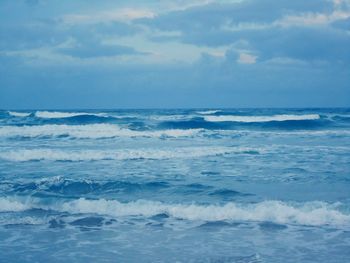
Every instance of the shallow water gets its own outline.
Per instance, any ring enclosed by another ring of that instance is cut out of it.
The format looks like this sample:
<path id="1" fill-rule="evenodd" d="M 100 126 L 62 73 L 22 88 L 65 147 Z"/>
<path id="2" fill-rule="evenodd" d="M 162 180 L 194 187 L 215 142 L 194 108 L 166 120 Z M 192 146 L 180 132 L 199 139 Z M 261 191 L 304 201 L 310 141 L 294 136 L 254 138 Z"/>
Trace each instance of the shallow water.
<path id="1" fill-rule="evenodd" d="M 191 110 L 37 111 L 0 111 L 0 262 L 60 262 L 64 261 L 79 262 L 100 261 L 109 262 L 350 262 L 350 109 L 200 109 Z"/>

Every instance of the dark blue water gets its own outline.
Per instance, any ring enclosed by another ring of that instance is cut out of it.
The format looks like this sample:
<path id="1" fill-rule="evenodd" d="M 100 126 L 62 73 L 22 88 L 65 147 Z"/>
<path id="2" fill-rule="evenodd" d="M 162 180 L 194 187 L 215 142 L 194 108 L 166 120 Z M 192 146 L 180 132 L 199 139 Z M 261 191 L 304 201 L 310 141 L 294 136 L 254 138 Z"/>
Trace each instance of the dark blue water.
<path id="1" fill-rule="evenodd" d="M 200 110 L 154 110 L 56 111 L 0 111 L 0 262 L 240 262 L 350 262 L 350 109 L 204 109 Z"/>

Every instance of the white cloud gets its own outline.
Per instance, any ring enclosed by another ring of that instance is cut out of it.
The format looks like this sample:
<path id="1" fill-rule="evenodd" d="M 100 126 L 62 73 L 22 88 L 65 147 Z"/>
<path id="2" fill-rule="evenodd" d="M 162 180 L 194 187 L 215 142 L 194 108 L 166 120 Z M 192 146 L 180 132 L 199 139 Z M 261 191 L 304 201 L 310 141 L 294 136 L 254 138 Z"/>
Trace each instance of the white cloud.
<path id="1" fill-rule="evenodd" d="M 253 54 L 245 53 L 240 53 L 238 58 L 237 61 L 238 63 L 243 64 L 255 64 L 256 62 L 257 56 L 251 55 Z"/>
<path id="2" fill-rule="evenodd" d="M 202 53 L 206 53 L 218 57 L 224 57 L 227 50 L 230 46 L 211 47 L 199 46 L 178 42 L 173 41 L 169 42 L 155 42 L 148 39 L 147 35 L 140 35 L 133 36 L 105 39 L 103 43 L 111 45 L 113 44 L 129 46 L 137 50 L 149 54 L 138 58 L 138 62 L 143 63 L 172 63 L 176 62 L 187 63 L 192 63 L 198 60 L 202 55 Z"/>
<path id="3" fill-rule="evenodd" d="M 108 22 L 117 21 L 128 22 L 136 19 L 145 18 L 152 18 L 158 15 L 170 12 L 177 11 L 183 11 L 187 9 L 202 6 L 208 5 L 214 3 L 237 3 L 245 0 L 177 0 L 175 1 L 168 1 L 156 2 L 156 4 L 148 3 L 144 5 L 139 3 L 133 7 L 125 7 L 113 8 L 110 10 L 102 10 L 88 13 L 84 13 L 68 14 L 63 16 L 62 19 L 66 24 L 93 24 L 103 22 Z"/>
<path id="4" fill-rule="evenodd" d="M 346 19 L 350 17 L 350 11 L 336 10 L 329 14 L 319 13 L 304 13 L 297 15 L 287 15 L 278 20 L 271 23 L 241 23 L 233 24 L 229 21 L 221 26 L 221 30 L 233 32 L 239 31 L 252 30 L 262 30 L 278 26 L 282 27 L 301 26 L 309 26 L 326 25 L 334 22 L 338 20 Z"/>
<path id="5" fill-rule="evenodd" d="M 281 19 L 274 22 L 273 24 L 277 26 L 286 26 L 284 27 L 292 26 L 306 26 L 321 25 L 325 25 L 333 22 L 338 20 L 345 19 L 350 17 L 350 11 L 345 11 L 337 10 L 329 14 L 315 13 L 306 13 L 299 15 L 290 15 L 286 16 Z"/>
<path id="6" fill-rule="evenodd" d="M 98 12 L 90 14 L 71 14 L 63 16 L 63 21 L 67 24 L 93 24 L 103 22 L 123 21 L 126 22 L 136 19 L 143 18 L 152 18 L 156 15 L 153 11 L 146 9 L 121 8 L 123 9 L 118 9 Z"/>

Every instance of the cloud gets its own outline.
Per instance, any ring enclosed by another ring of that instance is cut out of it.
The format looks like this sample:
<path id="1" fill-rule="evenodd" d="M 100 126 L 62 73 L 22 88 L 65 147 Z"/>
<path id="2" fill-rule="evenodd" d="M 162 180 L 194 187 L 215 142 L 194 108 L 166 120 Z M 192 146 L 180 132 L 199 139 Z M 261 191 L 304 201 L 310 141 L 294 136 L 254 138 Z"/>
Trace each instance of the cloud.
<path id="1" fill-rule="evenodd" d="M 211 0 L 137 1 L 89 0 L 87 5 L 83 0 L 63 2 L 41 0 L 33 4 L 23 1 L 7 1 L 0 2 L 0 106 L 5 107 L 76 107 L 185 107 L 310 106 L 339 106 L 350 105 L 349 97 L 350 69 L 349 1 L 331 0 L 308 1 L 302 0 L 267 0 L 217 1 Z"/>
<path id="2" fill-rule="evenodd" d="M 199 46 L 219 47 L 224 46 L 232 46 L 241 41 L 248 43 L 249 47 L 243 50 L 241 59 L 237 58 L 240 63 L 245 61 L 256 62 L 256 58 L 260 61 L 269 60 L 276 58 L 287 58 L 291 61 L 311 61 L 321 60 L 331 62 L 350 63 L 349 54 L 345 47 L 350 46 L 350 36 L 343 31 L 339 21 L 346 21 L 350 16 L 350 9 L 344 7 L 345 1 L 338 1 L 334 2 L 326 0 L 320 1 L 304 1 L 298 0 L 294 1 L 250 0 L 240 2 L 220 4 L 215 3 L 163 14 L 150 19 L 142 19 L 135 21 L 151 28 L 180 32 L 177 36 L 173 36 L 169 41 L 176 41 Z M 254 53 L 254 58 L 247 58 Z M 158 42 L 157 38 L 151 39 Z"/>
<path id="3" fill-rule="evenodd" d="M 57 49 L 59 53 L 65 54 L 74 57 L 83 58 L 106 57 L 126 55 L 136 55 L 146 54 L 141 52 L 137 51 L 133 48 L 127 46 L 119 45 L 104 45 L 96 41 L 91 41 L 85 43 L 81 42 L 75 43 L 69 46 L 63 47 Z"/>
<path id="4" fill-rule="evenodd" d="M 247 53 L 240 53 L 237 62 L 243 64 L 255 64 L 256 62 L 257 56 L 252 55 Z"/>
<path id="5" fill-rule="evenodd" d="M 297 0 L 293 1 L 285 0 L 276 1 L 272 0 L 246 0 L 241 2 L 220 4 L 215 3 L 162 14 L 150 19 L 140 19 L 139 22 L 164 30 L 180 30 L 188 32 L 204 30 L 206 31 L 219 29 L 223 25 L 233 25 L 241 23 L 270 23 L 279 19 L 287 15 L 291 15 L 302 12 L 318 12 L 327 13 L 333 11 L 333 4 L 329 1 L 307 1 Z"/>
<path id="6" fill-rule="evenodd" d="M 124 22 L 130 21 L 135 19 L 146 18 L 152 18 L 156 15 L 152 11 L 145 9 L 122 8 L 120 9 L 110 10 L 106 11 L 94 12 L 90 14 L 70 14 L 62 16 L 62 21 L 67 24 L 71 25 L 84 24 L 91 24 L 111 22 L 119 21 Z"/>

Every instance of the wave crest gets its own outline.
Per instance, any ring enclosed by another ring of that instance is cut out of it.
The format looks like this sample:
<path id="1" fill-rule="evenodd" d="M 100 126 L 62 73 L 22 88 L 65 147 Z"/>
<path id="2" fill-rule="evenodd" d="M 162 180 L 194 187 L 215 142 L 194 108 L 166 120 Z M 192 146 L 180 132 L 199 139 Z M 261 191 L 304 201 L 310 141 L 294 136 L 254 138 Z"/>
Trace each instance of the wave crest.
<path id="1" fill-rule="evenodd" d="M 146 201 L 140 200 L 135 202 L 123 203 L 113 200 L 107 200 L 103 199 L 97 200 L 88 200 L 80 199 L 66 203 L 62 206 L 63 210 L 72 213 L 89 213 L 104 214 L 114 216 L 144 216 L 148 217 L 160 214 L 166 214 L 175 218 L 196 221 L 222 221 L 226 220 L 231 221 L 269 221 L 284 224 L 292 224 L 311 225 L 315 226 L 322 225 L 348 225 L 350 222 L 350 215 L 342 213 L 333 206 L 322 202 L 308 202 L 298 206 L 292 206 L 280 201 L 266 201 L 255 204 L 248 204 L 244 205 L 231 202 L 222 206 L 216 205 L 199 205 L 193 204 L 189 205 L 179 204 L 165 204 L 160 202 Z"/>
<path id="2" fill-rule="evenodd" d="M 74 117 L 87 115 L 92 116 L 102 117 L 106 117 L 108 116 L 104 113 L 95 113 L 77 112 L 61 112 L 43 111 L 37 111 L 36 113 L 35 111 L 35 116 L 39 118 L 53 119 L 58 118 L 69 118 Z"/>
<path id="3" fill-rule="evenodd" d="M 0 198 L 0 212 L 14 212 L 23 211 L 31 208 L 30 207 L 24 203 L 19 202 L 19 201 L 7 199 L 8 198 Z"/>
<path id="4" fill-rule="evenodd" d="M 165 214 L 173 218 L 192 221 L 205 221 L 209 222 L 222 221 L 234 221 L 271 222 L 281 224 L 292 224 L 314 226 L 330 225 L 333 226 L 350 226 L 350 215 L 339 210 L 339 204 L 330 204 L 323 202 L 310 202 L 294 204 L 290 204 L 280 201 L 264 201 L 259 203 L 247 204 L 231 202 L 224 205 L 175 204 L 169 204 L 155 201 L 141 200 L 125 203 L 120 202 L 116 200 L 108 200 L 104 199 L 90 200 L 82 198 L 72 201 L 47 205 L 41 204 L 39 200 L 32 199 L 25 202 L 11 201 L 6 198 L 0 198 L 0 204 L 5 204 L 0 211 L 22 211 L 28 209 L 36 208 L 66 212 L 73 214 L 91 214 L 106 215 L 116 217 L 143 216 L 147 218 L 161 214 Z"/>
<path id="5" fill-rule="evenodd" d="M 24 112 L 20 112 L 8 111 L 8 114 L 14 117 L 27 117 L 31 115 L 31 113 Z"/>
<path id="6" fill-rule="evenodd" d="M 202 130 L 200 129 L 190 129 L 186 130 L 176 129 L 159 130 L 149 131 L 139 131 L 122 128 L 116 125 L 108 124 L 73 125 L 64 125 L 51 124 L 49 125 L 21 126 L 4 126 L 0 127 L 0 137 L 41 137 L 51 136 L 49 137 L 67 136 L 75 138 L 90 138 L 95 139 L 102 138 L 125 137 L 174 137 L 193 136 Z"/>
<path id="7" fill-rule="evenodd" d="M 231 115 L 209 116 L 204 116 L 204 119 L 209 122 L 239 122 L 248 123 L 265 122 L 280 121 L 278 122 L 285 121 L 291 121 L 312 120 L 317 120 L 321 117 L 317 114 L 308 114 L 306 115 L 283 115 L 261 116 L 241 116 Z"/>
<path id="8" fill-rule="evenodd" d="M 206 111 L 197 111 L 197 113 L 203 115 L 210 114 L 214 114 L 222 111 L 220 110 L 208 110 Z"/>
<path id="9" fill-rule="evenodd" d="M 67 151 L 48 149 L 29 149 L 6 151 L 0 153 L 0 159 L 20 162 L 40 160 L 57 161 L 86 161 L 109 160 L 152 159 L 161 159 L 184 158 L 194 158 L 227 154 L 235 152 L 244 153 L 248 153 L 252 150 L 250 148 L 232 147 L 184 147 L 182 148 L 176 148 L 163 150 L 161 149 L 127 149 L 112 151 L 91 150 Z"/>

